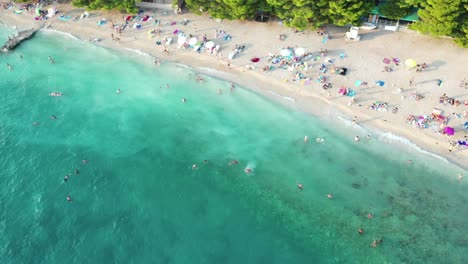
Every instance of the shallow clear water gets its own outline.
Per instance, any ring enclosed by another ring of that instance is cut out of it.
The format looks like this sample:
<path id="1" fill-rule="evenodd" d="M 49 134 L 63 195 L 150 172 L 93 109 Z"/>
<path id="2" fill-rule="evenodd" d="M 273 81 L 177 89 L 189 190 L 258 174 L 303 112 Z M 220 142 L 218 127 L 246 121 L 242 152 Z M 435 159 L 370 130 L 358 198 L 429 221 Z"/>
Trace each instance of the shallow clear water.
<path id="1" fill-rule="evenodd" d="M 54 32 L 40 32 L 33 40 L 23 43 L 16 52 L 0 56 L 0 155 L 0 263 L 353 263 L 461 263 L 468 258 L 466 230 L 468 213 L 466 183 L 456 183 L 457 168 L 438 159 L 401 145 L 396 140 L 377 134 L 369 141 L 353 142 L 354 135 L 365 136 L 368 132 L 342 122 L 329 123 L 268 101 L 249 91 L 237 87 L 230 93 L 229 83 L 207 77 L 206 83 L 197 83 L 192 69 L 176 65 L 153 66 L 151 58 L 136 54 L 119 54 Z M 384 242 L 376 248 L 368 248 L 372 240 L 382 238 Z M 52 92 L 63 92 L 63 97 L 47 96 Z M 316 143 L 314 137 L 325 137 L 325 143 Z M 309 135 L 310 143 L 303 143 L 303 135 Z M 361 226 L 366 231 L 362 236 L 356 232 Z M 296 183 L 304 184 L 304 190 L 298 191 Z M 8 62 L 15 67 L 10 71 L 4 66 Z M 239 165 L 227 165 L 234 159 L 239 161 Z M 68 172 L 71 176 L 65 184 L 63 178 Z M 248 167 L 254 170 L 249 175 L 243 171 Z M 49 63 L 48 56 L 52 56 L 56 64 Z M 70 204 L 66 199 L 68 194 L 74 199 Z M 334 199 L 327 199 L 327 193 L 333 193 Z"/>

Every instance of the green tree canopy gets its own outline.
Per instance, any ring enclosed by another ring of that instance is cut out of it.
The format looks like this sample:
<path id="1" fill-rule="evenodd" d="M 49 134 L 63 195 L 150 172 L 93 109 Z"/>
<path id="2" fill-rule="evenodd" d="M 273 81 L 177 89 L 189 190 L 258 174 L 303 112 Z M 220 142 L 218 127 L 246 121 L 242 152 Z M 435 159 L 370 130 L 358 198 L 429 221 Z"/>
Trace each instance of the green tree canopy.
<path id="1" fill-rule="evenodd" d="M 396 20 L 401 18 L 405 16 L 409 13 L 410 9 L 410 7 L 403 1 L 405 0 L 389 0 L 379 7 L 380 11 L 380 12 L 383 16 L 387 18 Z"/>
<path id="2" fill-rule="evenodd" d="M 329 1 L 329 17 L 332 23 L 339 26 L 343 26 L 349 24 L 360 24 L 361 18 L 367 15 L 371 10 L 374 4 L 374 0 L 336 0 L 334 1 Z"/>
<path id="3" fill-rule="evenodd" d="M 140 0 L 72 0 L 72 4 L 79 7 L 85 7 L 91 10 L 95 10 L 102 9 L 108 10 L 115 9 L 133 13 L 137 11 L 136 4 Z"/>
<path id="4" fill-rule="evenodd" d="M 462 2 L 466 4 L 466 0 L 427 0 L 418 12 L 421 21 L 413 25 L 412 28 L 426 34 L 437 36 L 452 36 L 460 30 L 463 25 L 460 20 L 460 18 L 465 17 L 467 12 L 466 6 L 464 6 Z"/>

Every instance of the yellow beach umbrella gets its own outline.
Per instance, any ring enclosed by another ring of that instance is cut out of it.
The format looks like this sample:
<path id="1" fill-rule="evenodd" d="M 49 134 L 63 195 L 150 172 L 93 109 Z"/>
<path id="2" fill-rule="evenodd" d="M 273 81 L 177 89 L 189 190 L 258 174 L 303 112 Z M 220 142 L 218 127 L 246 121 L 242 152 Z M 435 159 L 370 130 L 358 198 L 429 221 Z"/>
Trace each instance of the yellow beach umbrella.
<path id="1" fill-rule="evenodd" d="M 417 62 L 413 59 L 407 59 L 405 62 L 408 67 L 412 68 L 417 66 Z"/>

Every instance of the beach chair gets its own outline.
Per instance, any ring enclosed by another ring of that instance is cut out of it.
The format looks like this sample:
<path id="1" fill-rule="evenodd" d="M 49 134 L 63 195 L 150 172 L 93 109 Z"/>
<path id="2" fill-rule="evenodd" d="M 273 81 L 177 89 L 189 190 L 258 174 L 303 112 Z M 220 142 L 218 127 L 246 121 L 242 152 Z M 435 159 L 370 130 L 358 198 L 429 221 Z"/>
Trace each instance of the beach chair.
<path id="1" fill-rule="evenodd" d="M 352 26 L 349 32 L 346 32 L 345 36 L 345 40 L 350 40 L 359 41 L 360 39 L 359 32 L 359 28 L 357 27 Z"/>

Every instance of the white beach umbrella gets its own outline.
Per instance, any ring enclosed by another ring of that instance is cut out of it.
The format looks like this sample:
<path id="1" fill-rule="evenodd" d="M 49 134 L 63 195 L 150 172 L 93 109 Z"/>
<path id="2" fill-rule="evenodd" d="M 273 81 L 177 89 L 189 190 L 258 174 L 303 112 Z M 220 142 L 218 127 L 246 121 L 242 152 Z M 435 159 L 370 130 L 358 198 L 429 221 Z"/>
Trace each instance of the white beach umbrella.
<path id="1" fill-rule="evenodd" d="M 303 48 L 297 48 L 295 51 L 295 55 L 300 56 L 304 55 L 305 53 L 305 49 Z"/>
<path id="2" fill-rule="evenodd" d="M 283 56 L 286 57 L 291 55 L 291 53 L 292 53 L 290 49 L 282 49 L 280 53 L 282 57 Z"/>
<path id="3" fill-rule="evenodd" d="M 183 45 L 186 41 L 187 38 L 184 36 L 179 36 L 178 39 L 178 43 L 179 45 Z"/>
<path id="4" fill-rule="evenodd" d="M 194 46 L 197 42 L 197 38 L 196 37 L 192 37 L 189 41 L 189 44 L 190 46 Z"/>
<path id="5" fill-rule="evenodd" d="M 205 47 L 208 49 L 210 49 L 214 47 L 215 45 L 216 44 L 212 41 L 209 41 L 205 43 Z"/>

